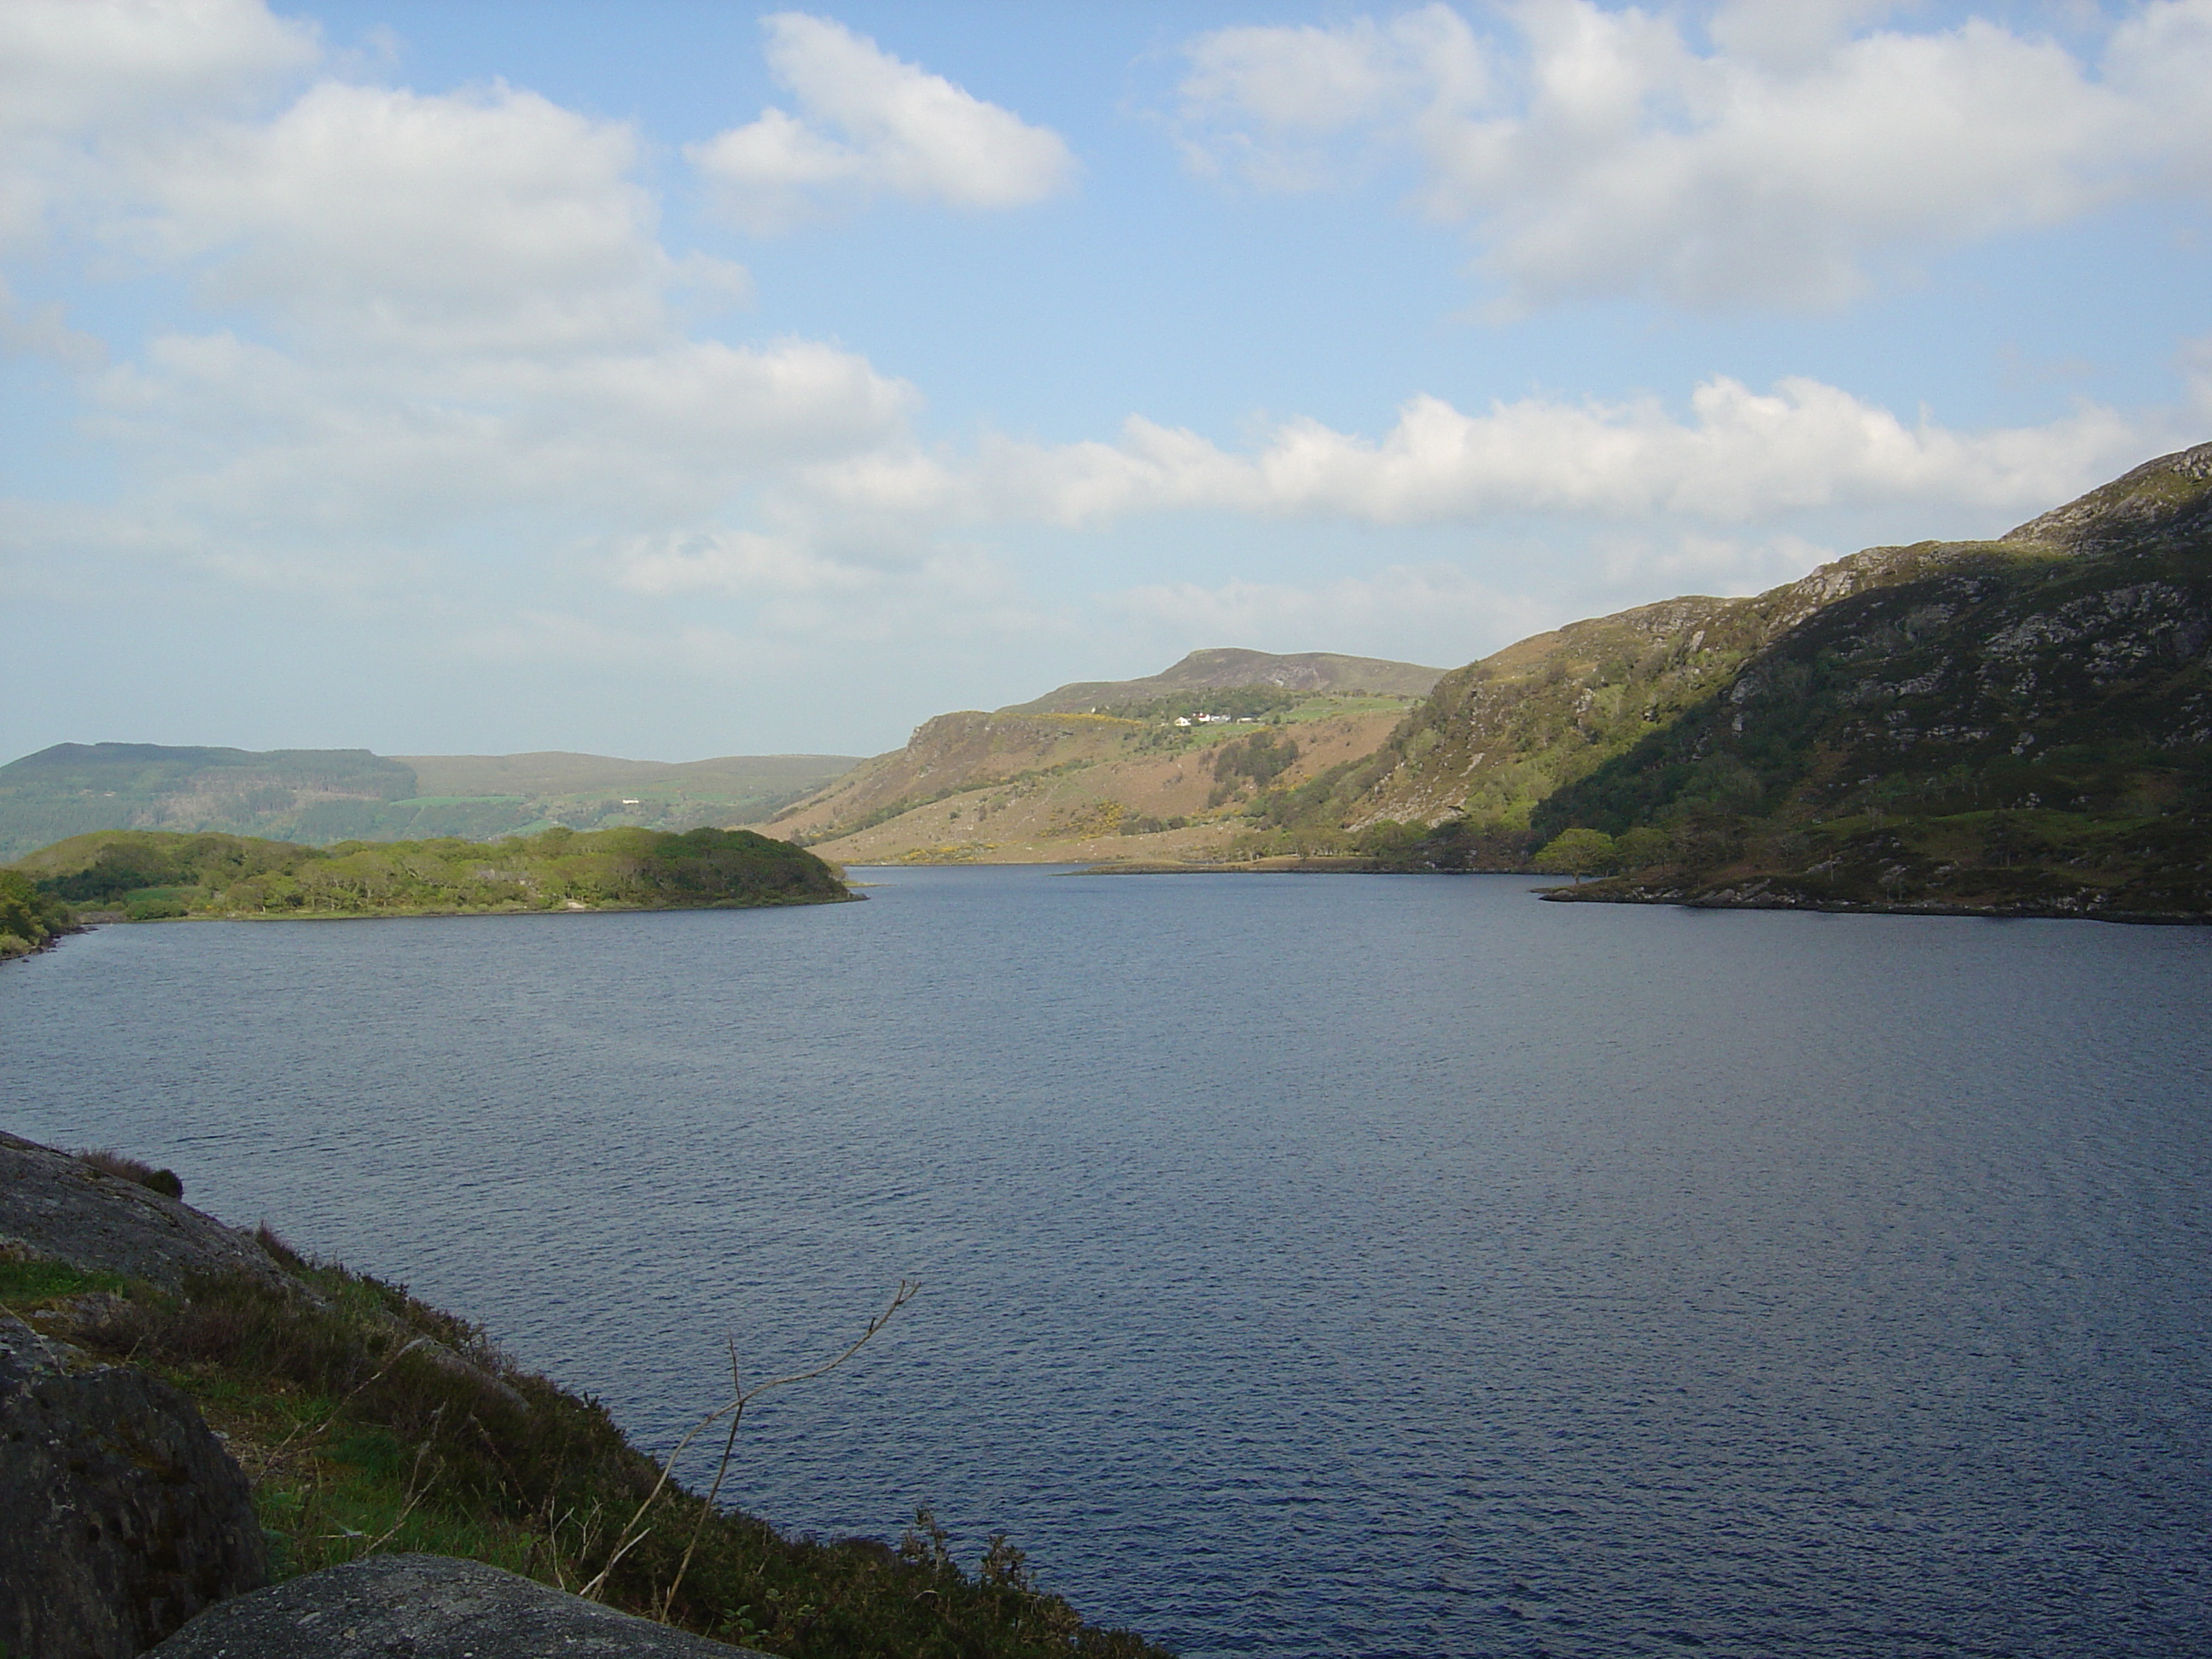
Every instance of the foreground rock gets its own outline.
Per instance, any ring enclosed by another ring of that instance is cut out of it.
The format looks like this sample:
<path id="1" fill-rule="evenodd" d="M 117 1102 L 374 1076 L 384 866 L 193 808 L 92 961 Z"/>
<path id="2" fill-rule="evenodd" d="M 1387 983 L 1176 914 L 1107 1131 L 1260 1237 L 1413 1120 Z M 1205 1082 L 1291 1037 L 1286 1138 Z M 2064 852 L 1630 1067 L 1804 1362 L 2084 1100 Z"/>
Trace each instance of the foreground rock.
<path id="1" fill-rule="evenodd" d="M 13 1316 L 0 1315 L 0 1645 L 24 1659 L 130 1659 L 207 1607 L 263 1584 L 268 1558 L 245 1477 L 187 1398 L 170 1385 L 133 1367 L 94 1365 L 73 1348 L 42 1337 Z"/>
<path id="2" fill-rule="evenodd" d="M 435 1555 L 376 1556 L 317 1572 L 224 1604 L 201 1614 L 152 1651 L 160 1659 L 383 1659 L 396 1654 L 412 1659 L 596 1659 L 602 1656 L 639 1656 L 641 1659 L 731 1659 L 744 1650 L 611 1609 L 483 1564 Z"/>
<path id="3" fill-rule="evenodd" d="M 61 1152 L 0 1132 L 0 1243 L 12 1243 L 86 1272 L 109 1273 L 176 1291 L 189 1276 L 240 1272 L 270 1285 L 285 1281 L 283 1271 L 253 1238 L 184 1204 Z"/>

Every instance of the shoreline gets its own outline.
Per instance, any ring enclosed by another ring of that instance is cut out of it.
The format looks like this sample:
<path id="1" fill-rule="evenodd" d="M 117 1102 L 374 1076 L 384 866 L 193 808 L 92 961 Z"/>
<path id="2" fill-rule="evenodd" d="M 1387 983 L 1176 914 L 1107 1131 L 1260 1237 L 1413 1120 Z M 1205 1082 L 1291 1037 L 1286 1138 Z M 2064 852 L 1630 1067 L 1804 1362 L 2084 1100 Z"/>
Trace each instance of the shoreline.
<path id="1" fill-rule="evenodd" d="M 1750 890 L 1723 889 L 1711 892 L 1613 886 L 1607 880 L 1577 884 L 1559 878 L 1555 884 L 1530 888 L 1531 894 L 1545 902 L 1678 907 L 1698 909 L 1803 911 L 1835 915 L 1941 916 L 1999 921 L 2085 921 L 2136 926 L 2212 927 L 2212 914 L 2188 911 L 2148 911 L 2020 902 L 1984 906 L 1940 901 L 1870 901 L 1808 897 L 1764 890 L 1764 881 L 1750 884 Z M 1545 879 L 1540 872 L 1504 869 L 1452 871 L 1395 869 L 1367 859 L 1345 858 L 1275 859 L 1230 866 L 1145 862 L 1098 865 L 1066 872 L 1073 875 L 1166 875 L 1222 873 L 1515 875 Z"/>
<path id="2" fill-rule="evenodd" d="M 1603 890 L 1601 883 L 1586 887 L 1567 886 L 1547 890 L 1539 896 L 1550 902 L 1655 906 L 1668 905 L 1692 909 L 1794 911 L 1837 915 L 1939 916 L 1997 921 L 2084 921 L 2129 925 L 2188 927 L 2212 925 L 2212 915 L 2196 912 L 2155 912 L 2066 907 L 2027 903 L 1980 906 L 1937 901 L 1910 902 L 1819 899 L 1754 890 L 1704 893 L 1632 888 Z"/>
<path id="3" fill-rule="evenodd" d="M 329 922 L 451 918 L 621 915 L 748 908 L 790 908 L 865 901 L 866 894 L 852 890 L 843 894 L 805 897 L 667 905 L 599 905 L 565 904 L 551 907 L 398 909 L 288 913 L 230 911 L 136 919 L 118 911 L 79 912 L 79 923 L 65 932 L 85 933 L 104 926 L 155 926 L 180 923 L 234 921 L 259 923 Z"/>
<path id="4" fill-rule="evenodd" d="M 1389 866 L 1362 856 L 1308 857 L 1284 856 L 1235 863 L 1209 864 L 1138 861 L 1097 864 L 1067 872 L 1071 875 L 1277 874 L 1475 875 L 1533 875 L 1526 870 L 1495 869 L 1443 870 Z"/>

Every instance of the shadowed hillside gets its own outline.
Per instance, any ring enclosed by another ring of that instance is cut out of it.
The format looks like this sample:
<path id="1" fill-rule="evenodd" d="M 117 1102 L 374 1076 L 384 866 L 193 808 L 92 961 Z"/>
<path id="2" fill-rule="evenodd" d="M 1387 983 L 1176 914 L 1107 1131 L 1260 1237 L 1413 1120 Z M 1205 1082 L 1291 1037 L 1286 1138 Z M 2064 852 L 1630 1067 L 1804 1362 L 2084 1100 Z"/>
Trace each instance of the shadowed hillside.
<path id="1" fill-rule="evenodd" d="M 1994 540 L 1871 549 L 1753 599 L 1680 599 L 1539 635 L 1446 676 L 1370 762 L 1300 799 L 1275 800 L 1276 840 L 1247 850 L 1361 851 L 1419 867 L 1530 867 L 1618 876 L 1571 896 L 2184 918 L 2212 914 L 2212 699 L 2205 655 L 2212 637 L 2212 444 L 2166 456 Z"/>

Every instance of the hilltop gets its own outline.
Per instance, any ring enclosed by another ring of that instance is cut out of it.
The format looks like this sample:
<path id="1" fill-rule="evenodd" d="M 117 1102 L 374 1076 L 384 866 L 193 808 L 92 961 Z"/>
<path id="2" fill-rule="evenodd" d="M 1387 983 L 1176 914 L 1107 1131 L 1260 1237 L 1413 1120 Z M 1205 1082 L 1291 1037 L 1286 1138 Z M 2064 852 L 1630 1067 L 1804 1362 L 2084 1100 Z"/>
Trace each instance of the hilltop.
<path id="1" fill-rule="evenodd" d="M 1032 702 L 1002 708 L 1000 714 L 1122 713 L 1154 705 L 1205 701 L 1191 695 L 1230 690 L 1309 696 L 1316 694 L 1418 697 L 1426 695 L 1444 671 L 1395 661 L 1326 653 L 1275 654 L 1237 648 L 1210 648 L 1194 651 L 1168 669 L 1151 677 L 1120 682 L 1079 682 L 1063 686 Z"/>
<path id="2" fill-rule="evenodd" d="M 0 767 L 0 860 L 88 831 L 129 829 L 233 833 L 322 845 L 349 840 L 384 841 L 452 836 L 478 841 L 555 827 L 681 830 L 753 823 L 850 768 L 855 758 L 833 756 L 733 757 L 678 764 L 572 754 L 381 757 L 365 750 L 247 750 L 107 743 L 58 744 Z"/>
<path id="3" fill-rule="evenodd" d="M 1318 653 L 1288 656 L 1225 649 L 1194 652 L 1162 674 L 1128 682 L 1082 682 L 998 712 L 962 711 L 927 720 L 902 749 L 872 759 L 771 818 L 766 827 L 845 862 L 1065 861 L 1109 857 L 1189 859 L 1217 856 L 1244 826 L 1240 812 L 1261 789 L 1306 783 L 1374 751 L 1442 671 L 1377 659 Z"/>

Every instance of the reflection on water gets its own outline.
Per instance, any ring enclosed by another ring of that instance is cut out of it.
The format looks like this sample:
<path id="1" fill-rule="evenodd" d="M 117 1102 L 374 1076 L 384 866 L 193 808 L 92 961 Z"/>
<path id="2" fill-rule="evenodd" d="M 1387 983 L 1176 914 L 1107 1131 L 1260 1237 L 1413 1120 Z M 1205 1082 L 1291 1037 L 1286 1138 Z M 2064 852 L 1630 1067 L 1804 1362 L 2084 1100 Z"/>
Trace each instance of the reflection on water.
<path id="1" fill-rule="evenodd" d="M 1510 878 L 1062 878 L 1031 869 L 884 872 L 869 904 L 805 910 L 106 930 L 0 975 L 7 1127 L 50 1142 L 118 1145 L 183 1172 L 190 1197 L 479 1317 L 528 1362 L 605 1399 L 642 1442 L 662 1444 L 719 1396 L 728 1331 L 758 1371 L 842 1346 L 903 1274 L 924 1293 L 847 1371 L 769 1403 L 747 1429 L 740 1502 L 792 1528 L 892 1535 L 924 1501 L 969 1539 L 1004 1526 L 1079 1607 L 1197 1655 L 2187 1655 L 2212 1650 L 2206 1022 L 2212 933 L 2093 926 L 1547 906 Z"/>

